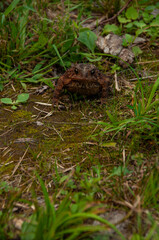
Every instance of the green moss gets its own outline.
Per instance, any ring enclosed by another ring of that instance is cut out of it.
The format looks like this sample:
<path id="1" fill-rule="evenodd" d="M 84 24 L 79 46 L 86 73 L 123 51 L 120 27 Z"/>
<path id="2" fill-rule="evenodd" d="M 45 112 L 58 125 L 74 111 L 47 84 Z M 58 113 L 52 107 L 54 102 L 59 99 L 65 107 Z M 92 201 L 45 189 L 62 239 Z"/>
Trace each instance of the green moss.
<path id="1" fill-rule="evenodd" d="M 27 135 L 32 135 L 38 132 L 39 132 L 39 130 L 35 128 L 31 127 L 30 127 L 27 132 L 29 134 Z"/>
<path id="2" fill-rule="evenodd" d="M 20 109 L 20 110 L 15 111 L 12 113 L 12 117 L 13 121 L 16 121 L 21 119 L 22 121 L 22 119 L 25 120 L 30 120 L 32 115 L 33 114 L 29 111 L 24 110 Z"/>

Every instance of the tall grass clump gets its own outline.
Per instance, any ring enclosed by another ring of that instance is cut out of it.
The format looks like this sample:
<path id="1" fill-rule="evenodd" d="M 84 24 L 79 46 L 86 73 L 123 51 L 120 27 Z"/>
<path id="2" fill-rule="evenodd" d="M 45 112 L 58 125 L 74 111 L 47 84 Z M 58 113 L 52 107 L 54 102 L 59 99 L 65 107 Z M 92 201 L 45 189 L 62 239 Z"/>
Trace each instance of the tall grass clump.
<path id="1" fill-rule="evenodd" d="M 90 233 L 96 232 L 110 228 L 112 228 L 121 238 L 121 239 L 125 240 L 125 238 L 115 226 L 104 219 L 93 213 L 94 210 L 89 207 L 85 202 L 81 202 L 74 204 L 71 203 L 71 194 L 67 195 L 59 204 L 58 208 L 56 209 L 53 202 L 52 203 L 50 199 L 44 184 L 42 180 L 38 176 L 42 189 L 45 201 L 45 206 L 41 207 L 36 204 L 36 210 L 34 214 L 30 218 L 30 219 L 23 223 L 21 235 L 21 240 L 40 240 L 45 239 L 49 240 L 58 239 L 63 239 L 72 240 L 77 238 L 81 239 L 83 235 L 86 236 L 90 235 Z M 87 224 L 88 219 L 99 221 L 102 225 L 98 225 L 94 226 Z"/>
<path id="2" fill-rule="evenodd" d="M 103 122 L 99 122 L 99 124 L 103 125 L 104 129 L 101 133 L 101 135 L 104 135 L 109 132 L 113 132 L 114 133 L 112 138 L 114 138 L 117 133 L 125 131 L 127 132 L 129 131 L 134 134 L 134 132 L 136 132 L 140 135 L 142 139 L 151 139 L 155 141 L 156 142 L 158 141 L 159 111 L 158 107 L 159 103 L 158 95 L 159 79 L 158 77 L 154 84 L 150 87 L 150 91 L 148 96 L 146 97 L 145 98 L 144 92 L 144 88 L 139 79 L 139 85 L 136 86 L 136 88 L 133 99 L 133 104 L 131 105 L 126 106 L 133 111 L 133 117 L 121 120 L 119 120 L 115 117 L 107 110 L 107 114 L 111 123 Z"/>

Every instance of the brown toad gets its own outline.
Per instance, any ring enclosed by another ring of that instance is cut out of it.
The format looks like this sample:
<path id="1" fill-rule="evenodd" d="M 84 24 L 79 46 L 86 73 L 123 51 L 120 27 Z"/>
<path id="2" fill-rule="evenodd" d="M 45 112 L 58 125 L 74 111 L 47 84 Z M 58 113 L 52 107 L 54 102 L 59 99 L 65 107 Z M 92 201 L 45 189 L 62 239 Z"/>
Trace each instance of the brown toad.
<path id="1" fill-rule="evenodd" d="M 101 103 L 105 103 L 106 101 L 107 96 L 108 92 L 108 88 L 110 80 L 109 77 L 100 72 L 100 71 L 95 65 L 91 64 L 85 64 L 82 63 L 78 64 L 74 64 L 59 78 L 56 86 L 54 91 L 53 100 L 53 104 L 59 103 L 58 102 L 60 94 L 63 89 L 66 89 L 72 93 L 76 93 L 81 95 L 85 95 L 89 96 L 94 95 L 101 93 Z"/>

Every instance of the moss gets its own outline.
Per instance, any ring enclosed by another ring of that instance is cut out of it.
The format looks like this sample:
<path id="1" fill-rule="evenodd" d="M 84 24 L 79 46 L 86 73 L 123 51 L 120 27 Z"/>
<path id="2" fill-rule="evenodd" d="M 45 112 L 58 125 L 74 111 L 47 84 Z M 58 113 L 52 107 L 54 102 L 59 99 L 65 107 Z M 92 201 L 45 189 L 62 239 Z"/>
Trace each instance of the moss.
<path id="1" fill-rule="evenodd" d="M 32 115 L 33 114 L 29 111 L 24 110 L 20 109 L 18 110 L 17 110 L 12 113 L 12 117 L 13 121 L 14 121 L 23 120 L 21 119 L 26 120 L 30 120 Z"/>

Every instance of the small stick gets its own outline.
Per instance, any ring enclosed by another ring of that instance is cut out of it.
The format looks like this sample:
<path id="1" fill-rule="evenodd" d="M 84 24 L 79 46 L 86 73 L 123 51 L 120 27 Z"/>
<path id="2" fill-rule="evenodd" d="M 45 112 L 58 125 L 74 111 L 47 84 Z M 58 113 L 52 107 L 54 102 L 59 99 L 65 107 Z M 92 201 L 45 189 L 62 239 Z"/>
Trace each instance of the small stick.
<path id="1" fill-rule="evenodd" d="M 139 77 L 139 79 L 144 79 L 157 77 L 159 75 L 157 74 L 158 75 L 154 75 L 143 77 Z M 127 79 L 130 81 L 134 81 L 138 80 L 138 78 L 135 78 L 131 79 Z"/>
<path id="2" fill-rule="evenodd" d="M 159 60 L 155 60 L 153 61 L 149 61 L 141 62 L 133 63 L 137 65 L 138 64 L 143 64 L 154 63 L 159 62 Z"/>
<path id="3" fill-rule="evenodd" d="M 34 102 L 37 104 L 47 106 L 52 106 L 52 104 L 41 102 Z"/>
<path id="4" fill-rule="evenodd" d="M 13 176 L 19 167 L 27 152 L 29 148 L 29 146 L 28 146 L 24 153 L 22 157 L 21 156 L 17 165 L 16 165 L 11 175 L 12 176 Z"/>
<path id="5" fill-rule="evenodd" d="M 119 87 L 117 79 L 117 74 L 115 70 L 115 88 L 117 91 L 121 91 L 121 89 Z"/>
<path id="6" fill-rule="evenodd" d="M 64 140 L 61 135 L 54 126 L 53 124 L 52 127 L 61 139 L 63 142 Z"/>
<path id="7" fill-rule="evenodd" d="M 100 24 L 106 23 L 113 20 L 119 15 L 120 15 L 121 12 L 125 10 L 132 0 L 129 0 L 121 10 L 119 10 L 117 14 L 116 14 L 112 17 L 108 19 L 102 21 Z"/>

